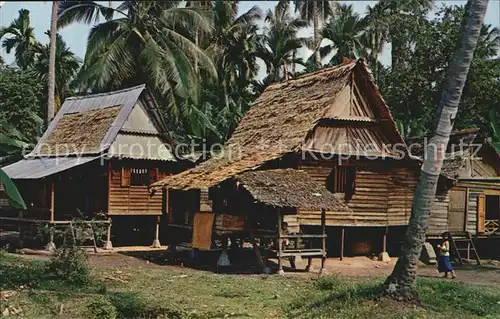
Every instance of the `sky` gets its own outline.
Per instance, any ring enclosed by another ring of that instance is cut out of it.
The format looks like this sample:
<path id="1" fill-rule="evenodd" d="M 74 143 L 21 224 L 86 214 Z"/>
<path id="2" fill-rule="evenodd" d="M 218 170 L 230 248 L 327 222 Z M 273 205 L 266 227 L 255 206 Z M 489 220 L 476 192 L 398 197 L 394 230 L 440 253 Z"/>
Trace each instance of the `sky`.
<path id="1" fill-rule="evenodd" d="M 6 1 L 0 9 L 0 27 L 8 26 L 12 20 L 18 16 L 18 11 L 23 8 L 30 10 L 31 16 L 31 23 L 35 30 L 35 35 L 37 40 L 42 43 L 47 43 L 50 39 L 43 33 L 50 28 L 51 1 L 41 2 Z M 87 36 L 91 26 L 82 24 L 73 24 L 61 30 L 60 33 L 72 51 L 78 56 L 82 58 L 85 56 L 86 42 Z M 485 23 L 500 28 L 500 0 L 490 0 L 485 18 Z M 257 5 L 262 9 L 264 13 L 275 6 L 278 1 L 241 1 L 239 8 L 240 13 L 248 10 L 253 6 Z M 342 3 L 352 4 L 355 11 L 364 16 L 367 5 L 373 5 L 378 1 L 342 1 Z M 386 46 L 381 57 L 381 62 L 387 65 L 390 64 L 390 44 Z M 436 7 L 439 7 L 443 2 L 447 5 L 464 5 L 466 0 L 461 1 L 436 1 Z M 13 61 L 13 54 L 7 55 L 3 47 L 0 52 L 8 65 Z M 300 31 L 299 36 L 312 36 L 312 28 L 308 28 Z M 259 73 L 259 77 L 263 77 L 266 67 L 262 67 Z M 307 57 L 310 51 L 304 48 L 301 54 Z M 120 2 L 113 2 L 115 8 Z M 108 5 L 108 0 L 103 3 Z"/>

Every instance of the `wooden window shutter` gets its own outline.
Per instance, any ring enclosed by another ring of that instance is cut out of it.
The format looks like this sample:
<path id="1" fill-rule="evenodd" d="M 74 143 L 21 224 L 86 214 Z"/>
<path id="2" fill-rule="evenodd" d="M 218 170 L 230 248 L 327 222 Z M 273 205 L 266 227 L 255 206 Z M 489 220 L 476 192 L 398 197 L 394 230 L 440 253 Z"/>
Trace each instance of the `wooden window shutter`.
<path id="1" fill-rule="evenodd" d="M 129 187 L 130 185 L 131 168 L 128 168 L 122 167 L 121 176 L 121 186 L 124 187 Z"/>
<path id="2" fill-rule="evenodd" d="M 151 168 L 153 169 L 149 169 L 149 186 L 158 180 L 158 168 Z"/>
<path id="3" fill-rule="evenodd" d="M 486 215 L 485 204 L 485 195 L 483 194 L 479 194 L 477 200 L 477 232 L 480 233 L 484 233 L 485 231 L 485 219 Z"/>

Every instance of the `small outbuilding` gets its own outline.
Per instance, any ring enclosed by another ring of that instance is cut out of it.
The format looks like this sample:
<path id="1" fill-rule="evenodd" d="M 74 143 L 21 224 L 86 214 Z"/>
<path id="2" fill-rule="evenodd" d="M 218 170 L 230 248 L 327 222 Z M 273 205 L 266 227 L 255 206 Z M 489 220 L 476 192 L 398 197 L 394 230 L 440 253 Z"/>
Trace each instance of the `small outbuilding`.
<path id="1" fill-rule="evenodd" d="M 162 213 L 162 194 L 150 195 L 148 188 L 153 183 L 190 166 L 189 162 L 178 160 L 171 151 L 171 140 L 167 131 L 165 122 L 154 100 L 144 85 L 118 91 L 67 98 L 32 152 L 20 161 L 2 168 L 15 183 L 28 206 L 28 210 L 12 212 L 5 208 L 1 212 L 3 218 L 18 218 L 56 223 L 71 220 L 76 217 L 89 220 L 102 213 L 112 219 L 112 237 L 117 245 L 148 245 L 155 240 L 155 245 L 159 244 L 158 227 Z"/>

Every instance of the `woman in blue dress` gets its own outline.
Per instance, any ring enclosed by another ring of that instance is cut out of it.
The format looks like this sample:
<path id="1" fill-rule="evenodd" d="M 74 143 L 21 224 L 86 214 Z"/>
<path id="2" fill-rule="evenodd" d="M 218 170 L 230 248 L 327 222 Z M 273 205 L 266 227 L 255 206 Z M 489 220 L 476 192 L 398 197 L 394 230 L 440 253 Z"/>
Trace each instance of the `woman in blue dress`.
<path id="1" fill-rule="evenodd" d="M 448 274 L 451 273 L 452 277 L 451 276 L 452 279 L 456 278 L 456 275 L 450 261 L 450 245 L 448 240 L 446 234 L 442 235 L 443 240 L 441 244 L 437 246 L 440 250 L 438 260 L 438 272 L 440 273 L 444 273 L 443 278 L 448 278 Z"/>

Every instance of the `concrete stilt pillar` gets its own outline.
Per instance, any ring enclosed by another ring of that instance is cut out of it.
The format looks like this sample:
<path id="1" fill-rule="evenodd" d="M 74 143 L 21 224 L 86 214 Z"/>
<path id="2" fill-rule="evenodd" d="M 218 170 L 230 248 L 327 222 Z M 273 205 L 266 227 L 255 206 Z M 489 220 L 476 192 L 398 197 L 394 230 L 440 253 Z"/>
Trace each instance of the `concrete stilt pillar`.
<path id="1" fill-rule="evenodd" d="M 106 240 L 104 247 L 105 250 L 112 250 L 113 248 L 113 246 L 111 240 L 111 219 L 110 222 L 107 227 L 107 231 Z"/>
<path id="2" fill-rule="evenodd" d="M 161 248 L 161 244 L 159 240 L 159 232 L 160 220 L 160 216 L 158 216 L 156 220 L 155 231 L 155 238 L 151 247 L 154 248 Z"/>
<path id="3" fill-rule="evenodd" d="M 56 249 L 56 247 L 54 243 L 54 229 L 51 225 L 49 232 L 49 241 L 45 248 L 45 250 L 50 251 L 55 251 Z"/>
<path id="4" fill-rule="evenodd" d="M 221 254 L 219 257 L 217 264 L 218 267 L 230 267 L 231 265 L 226 249 L 223 249 Z"/>

